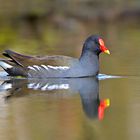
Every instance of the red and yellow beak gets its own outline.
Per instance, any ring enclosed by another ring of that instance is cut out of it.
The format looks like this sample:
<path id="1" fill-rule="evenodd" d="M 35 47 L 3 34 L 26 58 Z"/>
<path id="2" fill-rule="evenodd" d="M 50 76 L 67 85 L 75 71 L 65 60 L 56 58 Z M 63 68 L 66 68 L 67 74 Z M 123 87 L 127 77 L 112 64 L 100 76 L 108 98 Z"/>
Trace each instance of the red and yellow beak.
<path id="1" fill-rule="evenodd" d="M 110 54 L 110 52 L 106 47 L 103 40 L 100 38 L 99 41 L 100 46 L 100 50 L 105 53 Z"/>
<path id="2" fill-rule="evenodd" d="M 99 120 L 103 120 L 104 116 L 104 112 L 106 108 L 110 106 L 110 99 L 104 99 L 106 100 L 102 100 L 101 99 L 100 104 L 98 108 L 98 118 Z"/>

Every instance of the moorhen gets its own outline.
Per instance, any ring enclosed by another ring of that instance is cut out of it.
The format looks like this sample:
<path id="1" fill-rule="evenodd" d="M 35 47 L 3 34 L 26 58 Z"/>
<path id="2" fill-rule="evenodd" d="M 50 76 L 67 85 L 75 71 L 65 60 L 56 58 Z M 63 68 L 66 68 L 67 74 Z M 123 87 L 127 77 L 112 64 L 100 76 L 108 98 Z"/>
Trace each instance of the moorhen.
<path id="1" fill-rule="evenodd" d="M 54 56 L 43 56 L 45 57 L 37 56 L 28 56 L 17 53 L 10 50 L 6 50 L 3 54 L 5 56 L 11 59 L 0 59 L 0 65 L 9 75 L 10 76 L 21 76 L 31 78 L 42 78 L 57 77 L 61 78 L 64 77 L 68 78 L 73 77 L 85 77 L 94 76 L 98 75 L 99 71 L 99 54 L 102 52 L 106 52 L 104 53 L 110 54 L 109 50 L 106 48 L 103 39 L 97 35 L 91 35 L 91 36 L 87 38 L 83 46 L 82 52 L 80 57 L 79 59 L 71 57 L 65 56 L 56 55 Z"/>

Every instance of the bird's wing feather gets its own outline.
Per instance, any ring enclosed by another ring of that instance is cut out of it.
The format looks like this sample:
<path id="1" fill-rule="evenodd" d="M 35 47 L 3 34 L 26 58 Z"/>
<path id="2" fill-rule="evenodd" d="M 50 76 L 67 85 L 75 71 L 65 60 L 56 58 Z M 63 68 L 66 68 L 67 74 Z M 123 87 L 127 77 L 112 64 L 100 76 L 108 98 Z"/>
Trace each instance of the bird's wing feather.
<path id="1" fill-rule="evenodd" d="M 6 50 L 3 54 L 5 56 L 11 58 L 13 62 L 14 62 L 18 65 L 25 67 L 31 66 L 34 65 L 44 65 L 59 66 L 69 66 L 69 67 L 74 64 L 74 63 L 78 61 L 78 59 L 72 57 L 64 56 L 54 55 L 56 56 L 43 56 L 45 57 L 37 56 L 28 56 L 17 53 L 10 50 Z"/>

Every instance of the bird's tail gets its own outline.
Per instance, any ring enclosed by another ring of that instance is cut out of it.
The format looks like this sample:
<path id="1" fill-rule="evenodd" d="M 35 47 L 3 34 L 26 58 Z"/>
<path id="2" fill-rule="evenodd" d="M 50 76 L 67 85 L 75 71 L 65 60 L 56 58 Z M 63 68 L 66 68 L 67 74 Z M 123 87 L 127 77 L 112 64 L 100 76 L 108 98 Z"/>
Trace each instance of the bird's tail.
<path id="1" fill-rule="evenodd" d="M 24 70 L 24 68 L 18 65 L 16 64 L 18 63 L 13 62 L 15 61 L 4 59 L 0 59 L 0 67 L 1 67 L 11 76 L 21 76 L 26 77 L 27 76 L 27 72 L 28 71 Z"/>
<path id="2" fill-rule="evenodd" d="M 9 60 L 4 59 L 0 59 L 0 66 L 5 70 L 9 69 L 13 67 L 13 63 Z"/>

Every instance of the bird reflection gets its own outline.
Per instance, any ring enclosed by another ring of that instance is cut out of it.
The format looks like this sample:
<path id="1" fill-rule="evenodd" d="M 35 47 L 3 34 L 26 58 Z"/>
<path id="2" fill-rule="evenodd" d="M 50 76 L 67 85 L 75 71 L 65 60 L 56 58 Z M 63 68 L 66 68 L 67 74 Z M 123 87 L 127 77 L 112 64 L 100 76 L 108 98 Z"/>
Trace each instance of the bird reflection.
<path id="1" fill-rule="evenodd" d="M 100 100 L 99 95 L 99 82 L 98 78 L 94 77 L 90 77 L 92 78 L 79 78 L 59 79 L 44 79 L 46 80 L 38 79 L 12 79 L 4 81 L 0 86 L 0 92 L 5 91 L 9 91 L 6 93 L 8 93 L 5 97 L 6 101 L 7 100 L 13 97 L 19 97 L 24 96 L 29 94 L 26 93 L 29 93 L 40 90 L 38 91 L 45 93 L 49 93 L 49 91 L 56 91 L 63 90 L 67 90 L 68 93 L 78 92 L 80 95 L 82 107 L 84 112 L 88 118 L 92 119 L 97 118 L 101 121 L 104 117 L 104 112 L 106 108 L 110 105 L 110 103 L 109 99 Z"/>

